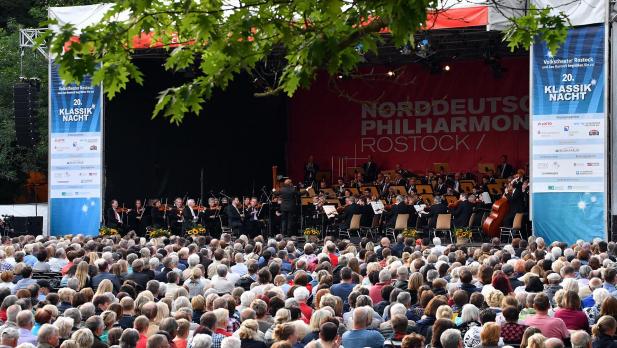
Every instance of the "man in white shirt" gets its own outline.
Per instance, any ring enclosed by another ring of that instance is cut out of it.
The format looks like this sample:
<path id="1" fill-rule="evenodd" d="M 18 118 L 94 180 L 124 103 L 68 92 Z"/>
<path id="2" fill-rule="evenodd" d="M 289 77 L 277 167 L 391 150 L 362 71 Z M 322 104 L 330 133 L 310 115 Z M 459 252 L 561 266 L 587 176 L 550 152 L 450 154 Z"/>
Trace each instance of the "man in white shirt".
<path id="1" fill-rule="evenodd" d="M 53 272 L 60 272 L 62 268 L 68 264 L 68 259 L 67 261 L 65 250 L 62 248 L 60 248 L 56 250 L 55 257 L 53 257 L 49 260 L 50 270 Z"/>
<path id="2" fill-rule="evenodd" d="M 245 263 L 244 262 L 244 255 L 240 253 L 239 253 L 235 255 L 235 265 L 231 267 L 231 272 L 238 275 L 240 277 L 241 277 L 248 273 L 248 269 Z"/>
<path id="3" fill-rule="evenodd" d="M 226 265 L 220 264 L 216 267 L 217 276 L 213 277 L 211 283 L 211 287 L 219 294 L 231 293 L 234 288 L 234 283 L 227 279 L 228 270 Z"/>

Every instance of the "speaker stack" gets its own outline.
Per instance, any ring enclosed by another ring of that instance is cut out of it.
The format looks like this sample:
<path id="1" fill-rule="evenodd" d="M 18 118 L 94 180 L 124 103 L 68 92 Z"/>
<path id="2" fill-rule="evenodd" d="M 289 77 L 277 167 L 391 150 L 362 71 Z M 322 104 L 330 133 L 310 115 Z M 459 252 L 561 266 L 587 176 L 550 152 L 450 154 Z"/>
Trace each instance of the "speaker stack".
<path id="1" fill-rule="evenodd" d="M 14 107 L 15 125 L 17 144 L 23 147 L 32 147 L 39 141 L 39 134 L 37 124 L 37 117 L 39 105 L 40 79 L 31 78 L 33 79 L 23 79 L 14 85 Z"/>

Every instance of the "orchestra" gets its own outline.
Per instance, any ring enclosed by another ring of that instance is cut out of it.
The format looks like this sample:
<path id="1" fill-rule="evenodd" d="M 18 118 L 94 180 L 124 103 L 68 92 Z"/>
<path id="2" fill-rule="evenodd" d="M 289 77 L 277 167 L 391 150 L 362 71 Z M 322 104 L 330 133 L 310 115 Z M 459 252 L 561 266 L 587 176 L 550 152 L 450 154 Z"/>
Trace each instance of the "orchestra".
<path id="1" fill-rule="evenodd" d="M 214 237 L 219 236 L 225 228 L 236 234 L 246 234 L 251 237 L 279 233 L 291 236 L 308 227 L 323 231 L 343 230 L 349 228 L 353 215 L 361 214 L 361 227 L 372 227 L 376 221 L 379 229 L 394 228 L 399 214 L 408 214 L 407 228 L 425 231 L 435 228 L 439 214 L 451 214 L 453 228 L 481 227 L 486 235 L 493 237 L 501 227 L 511 227 L 516 214 L 528 212 L 528 189 L 529 183 L 524 170 L 513 171 L 504 156 L 498 170 L 479 175 L 471 173 L 447 173 L 443 168 L 435 172 L 428 169 L 424 175 L 417 174 L 396 165 L 395 169 L 377 172 L 377 164 L 371 159 L 348 177 L 337 177 L 331 185 L 322 178 L 316 177 L 318 167 L 311 157 L 304 167 L 304 180 L 295 186 L 289 178 L 273 175 L 273 190 L 269 193 L 264 190 L 260 199 L 254 195 L 228 197 L 221 192 L 219 197 L 213 195 L 207 199 L 207 204 L 201 205 L 203 199 L 177 197 L 169 207 L 166 199 L 135 200 L 133 208 L 126 208 L 114 199 L 105 215 L 105 222 L 107 226 L 119 229 L 124 233 L 130 230 L 143 234 L 149 228 L 168 228 L 173 234 L 184 235 L 192 226 L 201 225 Z M 501 178 L 505 174 L 511 174 L 505 178 Z"/>

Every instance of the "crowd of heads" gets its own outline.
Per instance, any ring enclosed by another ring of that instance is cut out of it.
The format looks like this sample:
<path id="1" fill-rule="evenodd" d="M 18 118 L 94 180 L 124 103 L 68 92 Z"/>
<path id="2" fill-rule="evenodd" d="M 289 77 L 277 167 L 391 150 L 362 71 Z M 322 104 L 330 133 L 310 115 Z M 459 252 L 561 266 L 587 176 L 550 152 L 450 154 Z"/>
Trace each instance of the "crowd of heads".
<path id="1" fill-rule="evenodd" d="M 0 250 L 0 346 L 40 347 L 239 348 L 306 348 L 356 347 L 492 347 L 512 345 L 522 347 L 612 347 L 617 329 L 617 259 L 615 244 L 599 240 L 577 242 L 571 245 L 559 242 L 547 243 L 541 238 L 515 239 L 506 244 L 496 239 L 477 246 L 445 245 L 438 240 L 404 238 L 352 241 L 328 238 L 318 244 L 286 239 L 279 235 L 272 238 L 223 235 L 218 239 L 207 236 L 185 238 L 177 236 L 149 239 L 131 233 L 123 237 L 117 236 L 104 238 L 83 236 L 3 238 Z"/>

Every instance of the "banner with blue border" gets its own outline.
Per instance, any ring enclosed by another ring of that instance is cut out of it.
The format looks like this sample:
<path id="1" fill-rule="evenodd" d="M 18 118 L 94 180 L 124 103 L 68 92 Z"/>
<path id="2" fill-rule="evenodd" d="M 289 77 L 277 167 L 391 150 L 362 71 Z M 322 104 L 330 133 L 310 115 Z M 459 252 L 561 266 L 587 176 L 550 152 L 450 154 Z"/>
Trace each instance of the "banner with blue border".
<path id="1" fill-rule="evenodd" d="M 92 85 L 90 76 L 86 76 L 81 84 L 64 84 L 58 73 L 58 66 L 52 60 L 50 64 L 49 89 L 50 96 L 49 111 L 50 123 L 49 146 L 49 225 L 50 235 L 55 236 L 71 234 L 97 235 L 101 221 L 102 207 L 102 178 L 103 162 L 102 139 L 103 103 L 102 89 L 101 85 Z"/>
<path id="2" fill-rule="evenodd" d="M 532 217 L 534 234 L 550 242 L 557 240 L 572 243 L 580 239 L 589 241 L 597 237 L 605 239 L 607 234 L 606 182 L 606 152 L 607 130 L 605 90 L 606 71 L 605 50 L 605 26 L 601 24 L 570 29 L 565 43 L 553 55 L 543 41 L 534 44 L 531 57 L 531 91 L 532 109 L 530 115 L 531 132 L 532 202 Z"/>

